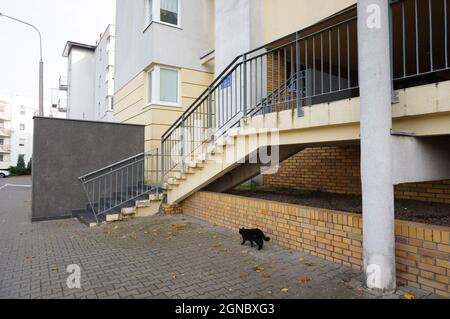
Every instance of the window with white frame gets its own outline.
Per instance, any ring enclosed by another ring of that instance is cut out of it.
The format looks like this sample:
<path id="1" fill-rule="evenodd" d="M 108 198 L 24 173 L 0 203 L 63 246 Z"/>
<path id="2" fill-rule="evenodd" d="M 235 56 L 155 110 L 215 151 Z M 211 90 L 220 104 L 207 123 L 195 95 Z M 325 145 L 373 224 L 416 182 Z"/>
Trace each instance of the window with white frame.
<path id="1" fill-rule="evenodd" d="M 172 68 L 156 66 L 148 72 L 147 81 L 147 102 L 150 104 L 158 104 L 172 106 L 180 106 L 180 79 L 179 70 Z"/>
<path id="2" fill-rule="evenodd" d="M 163 22 L 175 25 L 179 25 L 178 21 L 179 15 L 179 0 L 159 0 L 161 1 L 160 6 L 160 21 Z"/>
<path id="3" fill-rule="evenodd" d="M 4 162 L 4 157 L 1 153 L 0 156 L 0 162 Z"/>
<path id="4" fill-rule="evenodd" d="M 171 25 L 180 26 L 180 0 L 145 0 L 145 24 L 146 28 L 153 21 L 166 23 Z"/>
<path id="5" fill-rule="evenodd" d="M 20 140 L 19 138 L 19 145 L 20 147 L 24 147 L 26 142 L 26 140 L 21 138 Z"/>
<path id="6" fill-rule="evenodd" d="M 3 145 L 4 145 L 4 139 L 0 139 L 0 146 Z"/>
<path id="7" fill-rule="evenodd" d="M 25 124 L 20 124 L 20 131 L 25 131 Z"/>

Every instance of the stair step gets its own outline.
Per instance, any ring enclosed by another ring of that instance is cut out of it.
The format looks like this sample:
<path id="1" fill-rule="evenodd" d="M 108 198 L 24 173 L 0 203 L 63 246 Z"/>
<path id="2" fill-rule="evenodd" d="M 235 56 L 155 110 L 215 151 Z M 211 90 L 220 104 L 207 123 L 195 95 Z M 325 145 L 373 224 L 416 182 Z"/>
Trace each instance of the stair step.
<path id="1" fill-rule="evenodd" d="M 156 195 L 157 194 L 151 194 L 149 200 L 152 201 L 159 201 L 163 200 L 164 194 L 160 194 Z"/>
<path id="2" fill-rule="evenodd" d="M 180 182 L 175 178 L 172 177 L 168 179 L 168 184 L 172 186 L 176 186 L 180 184 Z"/>
<path id="3" fill-rule="evenodd" d="M 217 145 L 220 146 L 231 146 L 235 144 L 235 140 L 234 137 L 228 136 L 223 136 L 219 138 L 218 138 L 216 142 Z"/>
<path id="4" fill-rule="evenodd" d="M 186 176 L 182 173 L 181 172 L 177 172 L 174 174 L 174 178 L 176 178 L 178 180 L 186 180 Z"/>
<path id="5" fill-rule="evenodd" d="M 136 205 L 134 205 L 138 208 L 142 208 L 147 207 L 150 205 L 150 199 L 146 200 L 140 200 L 136 201 Z"/>
<path id="6" fill-rule="evenodd" d="M 212 155 L 216 155 L 223 154 L 223 147 L 221 147 L 217 145 L 211 145 L 207 147 L 207 150 L 208 154 Z"/>
<path id="7" fill-rule="evenodd" d="M 118 213 L 116 214 L 110 214 L 106 215 L 106 222 L 115 222 L 120 220 L 121 218 L 120 214 Z"/>
<path id="8" fill-rule="evenodd" d="M 122 208 L 121 210 L 121 214 L 124 216 L 130 216 L 136 214 L 136 207 L 129 207 L 125 208 Z"/>

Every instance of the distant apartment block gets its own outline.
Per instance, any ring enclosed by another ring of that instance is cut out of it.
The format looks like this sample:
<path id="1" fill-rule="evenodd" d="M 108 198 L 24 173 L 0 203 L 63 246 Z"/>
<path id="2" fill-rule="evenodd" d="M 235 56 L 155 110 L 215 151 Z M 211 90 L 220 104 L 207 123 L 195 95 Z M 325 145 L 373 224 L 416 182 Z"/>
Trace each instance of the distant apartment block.
<path id="1" fill-rule="evenodd" d="M 67 109 L 67 119 L 74 119 L 112 122 L 114 86 L 115 32 L 115 25 L 109 25 L 107 29 L 101 35 L 96 45 L 90 45 L 68 41 L 64 49 L 63 56 L 68 59 L 68 63 L 67 78 L 61 76 L 59 88 L 60 92 L 67 92 L 58 100 L 57 109 Z"/>
<path id="2" fill-rule="evenodd" d="M 5 94 L 0 94 L 0 169 L 7 169 L 11 166 L 16 166 L 19 156 L 23 156 L 26 164 L 32 156 L 33 150 L 33 118 L 38 110 L 36 98 L 23 97 L 19 96 L 12 96 Z"/>

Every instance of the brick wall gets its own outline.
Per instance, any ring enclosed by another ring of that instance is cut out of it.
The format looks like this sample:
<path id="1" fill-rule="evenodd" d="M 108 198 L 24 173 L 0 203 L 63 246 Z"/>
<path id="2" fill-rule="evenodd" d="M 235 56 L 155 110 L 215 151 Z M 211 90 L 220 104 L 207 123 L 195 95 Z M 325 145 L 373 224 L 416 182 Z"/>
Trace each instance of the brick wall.
<path id="1" fill-rule="evenodd" d="M 357 195 L 361 195 L 360 160 L 360 151 L 359 146 L 344 146 L 340 147 L 328 147 L 310 148 L 303 151 L 283 162 L 277 174 L 264 176 L 264 185 L 275 186 L 293 187 L 306 190 L 318 190 L 331 193 Z M 450 204 L 450 180 L 433 182 L 406 184 L 399 185 L 395 187 L 395 194 L 397 199 L 413 199 L 415 200 Z"/>
<path id="2" fill-rule="evenodd" d="M 309 254 L 357 269 L 362 269 L 362 219 L 360 215 L 313 208 L 217 193 L 199 192 L 182 202 L 182 209 L 184 213 L 237 231 L 241 227 L 262 229 L 274 242 L 291 249 L 303 251 Z M 396 221 L 397 248 L 398 281 L 450 298 L 450 286 L 449 282 L 450 270 L 450 247 L 449 243 L 450 227 L 437 227 L 400 221 Z"/>

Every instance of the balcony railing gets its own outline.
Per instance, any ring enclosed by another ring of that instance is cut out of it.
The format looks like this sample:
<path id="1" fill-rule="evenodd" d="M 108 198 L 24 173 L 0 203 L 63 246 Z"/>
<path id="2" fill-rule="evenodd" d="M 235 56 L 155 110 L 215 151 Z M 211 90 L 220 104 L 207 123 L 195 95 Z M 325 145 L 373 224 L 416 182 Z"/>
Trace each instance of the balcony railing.
<path id="1" fill-rule="evenodd" d="M 67 77 L 63 76 L 62 75 L 59 79 L 59 90 L 63 91 L 67 91 L 68 87 L 68 82 Z"/>
<path id="2" fill-rule="evenodd" d="M 162 148 L 164 177 L 168 172 L 182 169 L 204 143 L 213 141 L 226 133 L 231 127 L 238 126 L 243 117 L 287 110 L 291 110 L 301 116 L 305 107 L 359 96 L 358 42 L 357 33 L 357 11 L 355 6 L 312 27 L 298 32 L 277 42 L 238 56 L 213 82 L 162 137 Z M 401 0 L 391 2 L 391 35 L 393 88 L 397 89 L 441 81 L 450 80 L 449 55 L 449 0 Z"/>
<path id="3" fill-rule="evenodd" d="M 9 120 L 10 118 L 9 114 L 6 113 L 6 111 L 0 111 L 0 119 L 3 120 Z"/>
<path id="4" fill-rule="evenodd" d="M 11 146 L 8 144 L 2 144 L 4 145 L 0 145 L 0 153 L 10 153 L 11 151 Z"/>
<path id="5" fill-rule="evenodd" d="M 11 130 L 6 128 L 0 128 L 0 136 L 6 137 L 4 136 L 9 137 L 11 134 Z"/>

